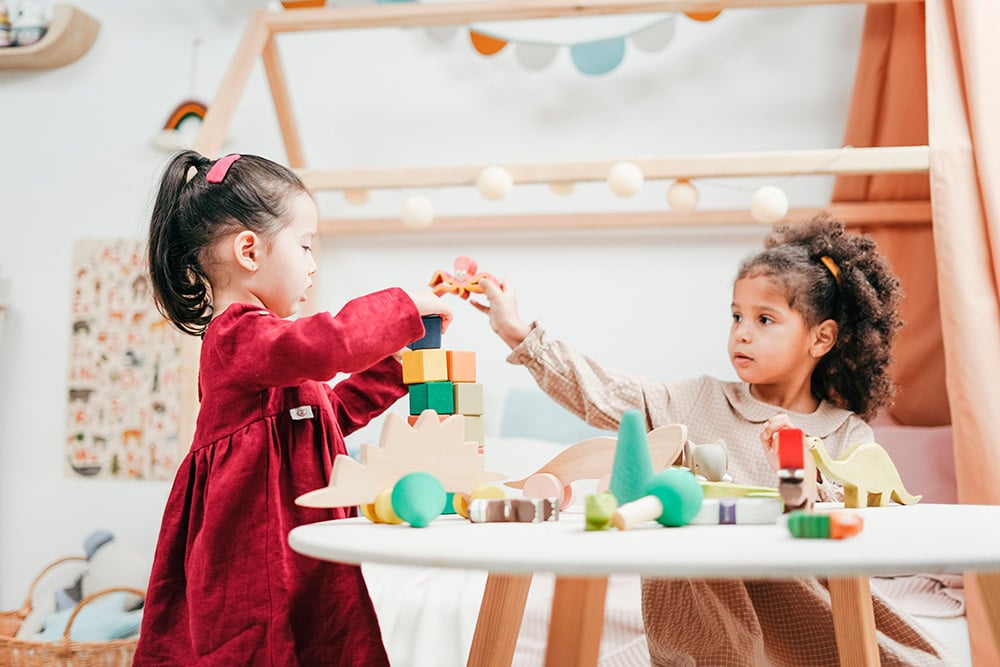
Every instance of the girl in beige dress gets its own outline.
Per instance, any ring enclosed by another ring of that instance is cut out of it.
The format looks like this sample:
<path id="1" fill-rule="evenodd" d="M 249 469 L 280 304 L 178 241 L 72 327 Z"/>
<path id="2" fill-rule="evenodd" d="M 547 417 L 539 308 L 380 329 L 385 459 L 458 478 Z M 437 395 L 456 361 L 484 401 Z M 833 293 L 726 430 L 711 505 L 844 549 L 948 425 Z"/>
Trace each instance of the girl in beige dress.
<path id="1" fill-rule="evenodd" d="M 897 311 L 902 297 L 899 283 L 869 237 L 847 233 L 842 223 L 820 217 L 808 223 L 778 227 L 765 239 L 765 249 L 743 261 L 734 283 L 728 353 L 740 382 L 726 382 L 705 376 L 669 384 L 626 375 L 607 368 L 548 335 L 537 322 L 529 324 L 519 317 L 514 290 L 508 283 L 483 282 L 488 304 L 473 304 L 489 315 L 492 327 L 513 350 L 508 361 L 526 366 L 543 391 L 593 426 L 615 431 L 624 409 L 638 409 L 645 415 L 648 429 L 671 423 L 686 424 L 692 442 L 725 441 L 729 456 L 729 473 L 737 484 L 778 486 L 778 462 L 771 438 L 778 429 L 795 425 L 808 435 L 821 437 L 834 457 L 851 444 L 875 439 L 867 420 L 891 400 L 894 387 L 887 372 L 893 339 L 901 324 Z M 645 579 L 642 586 L 642 608 L 651 660 L 654 665 L 760 666 L 808 667 L 839 664 L 828 591 L 823 580 L 811 579 L 776 581 Z M 875 595 L 874 606 L 881 665 L 946 665 L 955 663 L 936 642 L 887 601 Z M 820 501 L 843 501 L 843 490 L 835 481 L 820 479 L 817 488 Z"/>

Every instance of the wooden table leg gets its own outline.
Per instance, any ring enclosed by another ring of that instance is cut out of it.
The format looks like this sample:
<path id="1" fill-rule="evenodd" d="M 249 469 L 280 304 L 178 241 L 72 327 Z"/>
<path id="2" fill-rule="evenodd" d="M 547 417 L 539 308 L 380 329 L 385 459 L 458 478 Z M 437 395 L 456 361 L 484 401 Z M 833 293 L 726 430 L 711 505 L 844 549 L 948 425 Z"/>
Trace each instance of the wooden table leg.
<path id="1" fill-rule="evenodd" d="M 994 641 L 999 654 L 1000 652 L 1000 573 L 982 572 L 976 575 L 991 628 Z"/>
<path id="2" fill-rule="evenodd" d="M 874 619 L 873 605 L 868 577 L 851 577 L 847 578 L 829 578 L 828 587 L 830 593 L 836 641 L 838 649 L 840 665 L 844 667 L 879 666 L 880 662 Z"/>
<path id="3" fill-rule="evenodd" d="M 532 575 L 503 575 L 490 573 L 487 578 L 479 613 L 467 663 L 468 667 L 509 667 L 512 663 L 527 596 L 529 591 Z"/>
<path id="4" fill-rule="evenodd" d="M 590 578 L 556 577 L 547 645 L 545 665 L 549 667 L 563 666 L 590 667 L 597 664 L 604 621 L 604 610 L 608 577 Z"/>

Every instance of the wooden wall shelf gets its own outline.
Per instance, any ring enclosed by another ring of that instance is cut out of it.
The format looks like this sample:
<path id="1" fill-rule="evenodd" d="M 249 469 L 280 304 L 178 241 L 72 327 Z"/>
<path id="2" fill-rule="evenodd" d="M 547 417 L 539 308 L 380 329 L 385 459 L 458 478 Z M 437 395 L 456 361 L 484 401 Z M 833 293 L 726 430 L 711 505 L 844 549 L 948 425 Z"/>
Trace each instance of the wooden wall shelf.
<path id="1" fill-rule="evenodd" d="M 48 69 L 61 67 L 77 60 L 89 50 L 94 42 L 101 24 L 94 18 L 70 4 L 58 4 L 54 6 L 51 24 L 43 37 L 37 43 L 26 46 L 0 48 L 0 70 L 27 69 Z"/>

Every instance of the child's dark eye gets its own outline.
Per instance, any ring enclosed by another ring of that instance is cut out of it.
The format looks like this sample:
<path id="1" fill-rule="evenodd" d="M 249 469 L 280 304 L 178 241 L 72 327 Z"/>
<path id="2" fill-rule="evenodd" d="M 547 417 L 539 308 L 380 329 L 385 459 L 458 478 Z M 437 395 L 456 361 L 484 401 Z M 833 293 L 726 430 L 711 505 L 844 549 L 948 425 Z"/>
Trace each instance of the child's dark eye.
<path id="1" fill-rule="evenodd" d="M 740 314 L 734 313 L 733 312 L 732 317 L 734 323 L 737 323 L 741 321 L 742 317 Z"/>
<path id="2" fill-rule="evenodd" d="M 773 321 L 770 317 L 766 316 L 760 316 L 759 320 L 761 324 L 768 324 L 773 322 Z"/>
<path id="3" fill-rule="evenodd" d="M 311 252 L 311 247 L 309 246 L 303 245 L 302 247 L 304 251 L 309 252 Z"/>

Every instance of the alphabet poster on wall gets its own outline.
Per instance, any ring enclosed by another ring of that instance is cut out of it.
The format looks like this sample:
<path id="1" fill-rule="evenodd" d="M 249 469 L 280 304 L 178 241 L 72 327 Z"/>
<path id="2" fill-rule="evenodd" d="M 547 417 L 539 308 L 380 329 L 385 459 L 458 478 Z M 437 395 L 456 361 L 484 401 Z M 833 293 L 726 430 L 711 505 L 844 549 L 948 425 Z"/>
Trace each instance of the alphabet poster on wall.
<path id="1" fill-rule="evenodd" d="M 68 476 L 129 479 L 171 479 L 182 455 L 178 441 L 178 420 L 180 400 L 182 334 L 171 328 L 153 305 L 148 278 L 144 269 L 144 243 L 138 240 L 80 241 L 75 244 L 71 282 L 72 286 L 70 348 L 65 467 Z"/>

